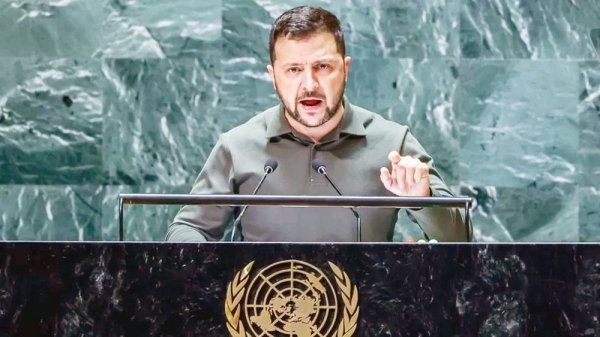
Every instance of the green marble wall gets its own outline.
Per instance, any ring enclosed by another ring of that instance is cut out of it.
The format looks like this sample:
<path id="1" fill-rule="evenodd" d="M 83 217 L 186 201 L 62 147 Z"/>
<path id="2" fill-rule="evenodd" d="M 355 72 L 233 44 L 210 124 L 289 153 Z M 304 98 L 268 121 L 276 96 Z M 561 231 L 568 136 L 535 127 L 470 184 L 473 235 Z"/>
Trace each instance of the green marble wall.
<path id="1" fill-rule="evenodd" d="M 476 238 L 481 241 L 595 241 L 600 239 L 600 5 L 597 0 L 429 0 L 421 1 L 171 0 L 9 0 L 0 2 L 0 231 L 2 240 L 117 240 L 117 195 L 124 192 L 187 193 L 218 135 L 277 102 L 266 73 L 268 32 L 273 19 L 289 7 L 304 4 L 322 5 L 339 15 L 345 26 L 349 54 L 353 57 L 347 96 L 355 103 L 408 126 L 436 159 L 444 178 L 458 194 L 476 198 L 474 214 Z M 179 207 L 175 206 L 131 206 L 126 208 L 126 240 L 162 240 L 168 223 Z M 415 226 L 400 219 L 397 240 L 419 234 Z"/>

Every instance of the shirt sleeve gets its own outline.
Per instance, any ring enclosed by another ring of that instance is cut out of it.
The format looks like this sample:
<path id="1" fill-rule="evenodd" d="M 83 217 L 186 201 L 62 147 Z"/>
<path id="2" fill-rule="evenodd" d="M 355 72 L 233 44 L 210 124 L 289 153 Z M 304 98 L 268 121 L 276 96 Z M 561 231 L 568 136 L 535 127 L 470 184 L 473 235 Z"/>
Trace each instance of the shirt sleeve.
<path id="1" fill-rule="evenodd" d="M 232 217 L 235 207 L 229 206 L 205 205 L 183 205 L 168 228 L 165 241 L 176 242 L 199 242 L 220 240 L 224 234 L 226 225 Z M 221 135 L 217 143 L 209 155 L 202 169 L 194 183 L 190 194 L 231 194 L 235 193 L 234 173 L 232 157 L 227 142 L 227 133 Z"/>
<path id="2" fill-rule="evenodd" d="M 465 223 L 464 209 L 445 207 L 425 207 L 418 209 L 407 209 L 408 217 L 419 225 L 425 234 L 431 239 L 435 239 L 441 242 L 462 242 L 469 241 Z M 408 130 L 400 151 L 403 156 L 409 155 L 420 160 L 429 166 L 431 197 L 452 197 L 454 196 L 445 183 L 439 173 L 435 168 L 434 161 L 417 140 Z"/>

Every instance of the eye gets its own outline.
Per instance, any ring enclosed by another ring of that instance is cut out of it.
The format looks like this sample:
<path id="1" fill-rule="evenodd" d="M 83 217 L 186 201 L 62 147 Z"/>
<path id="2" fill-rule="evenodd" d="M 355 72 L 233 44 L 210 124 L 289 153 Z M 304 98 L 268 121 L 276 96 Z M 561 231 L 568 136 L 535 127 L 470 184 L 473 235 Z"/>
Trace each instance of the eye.
<path id="1" fill-rule="evenodd" d="M 321 64 L 317 67 L 319 67 L 319 69 L 328 69 L 329 67 L 329 65 L 327 64 Z"/>
<path id="2" fill-rule="evenodd" d="M 288 72 L 292 73 L 296 73 L 300 71 L 301 70 L 297 67 L 291 67 L 293 68 L 290 68 L 289 67 Z"/>

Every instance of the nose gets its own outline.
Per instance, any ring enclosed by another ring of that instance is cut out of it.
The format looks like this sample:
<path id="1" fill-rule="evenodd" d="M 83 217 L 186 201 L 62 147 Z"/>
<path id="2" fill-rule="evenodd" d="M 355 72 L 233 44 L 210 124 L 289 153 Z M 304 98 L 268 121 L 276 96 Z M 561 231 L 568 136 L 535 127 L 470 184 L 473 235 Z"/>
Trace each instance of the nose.
<path id="1" fill-rule="evenodd" d="M 305 71 L 305 76 L 304 85 L 305 89 L 307 92 L 311 92 L 318 88 L 319 85 L 317 80 L 315 77 L 315 72 L 311 69 L 310 68 Z"/>

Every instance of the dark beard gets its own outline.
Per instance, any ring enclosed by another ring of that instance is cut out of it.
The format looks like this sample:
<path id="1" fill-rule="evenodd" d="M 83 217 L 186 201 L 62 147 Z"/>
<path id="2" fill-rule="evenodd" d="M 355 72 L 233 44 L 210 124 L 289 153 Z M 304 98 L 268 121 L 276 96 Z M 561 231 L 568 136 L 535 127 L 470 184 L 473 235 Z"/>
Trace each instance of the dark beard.
<path id="1" fill-rule="evenodd" d="M 334 117 L 338 113 L 343 102 L 343 97 L 345 89 L 345 82 L 343 87 L 338 98 L 334 103 L 333 108 L 326 107 L 326 113 L 324 117 L 321 121 L 315 125 L 308 124 L 300 115 L 297 109 L 297 102 L 293 110 L 288 107 L 283 99 L 280 94 L 276 84 L 275 85 L 277 94 L 284 108 L 284 112 L 294 120 L 304 126 L 308 128 L 314 128 L 322 126 Z M 307 96 L 312 96 L 312 93 L 307 93 L 306 97 Z M 326 102 L 324 99 L 324 105 Z"/>

